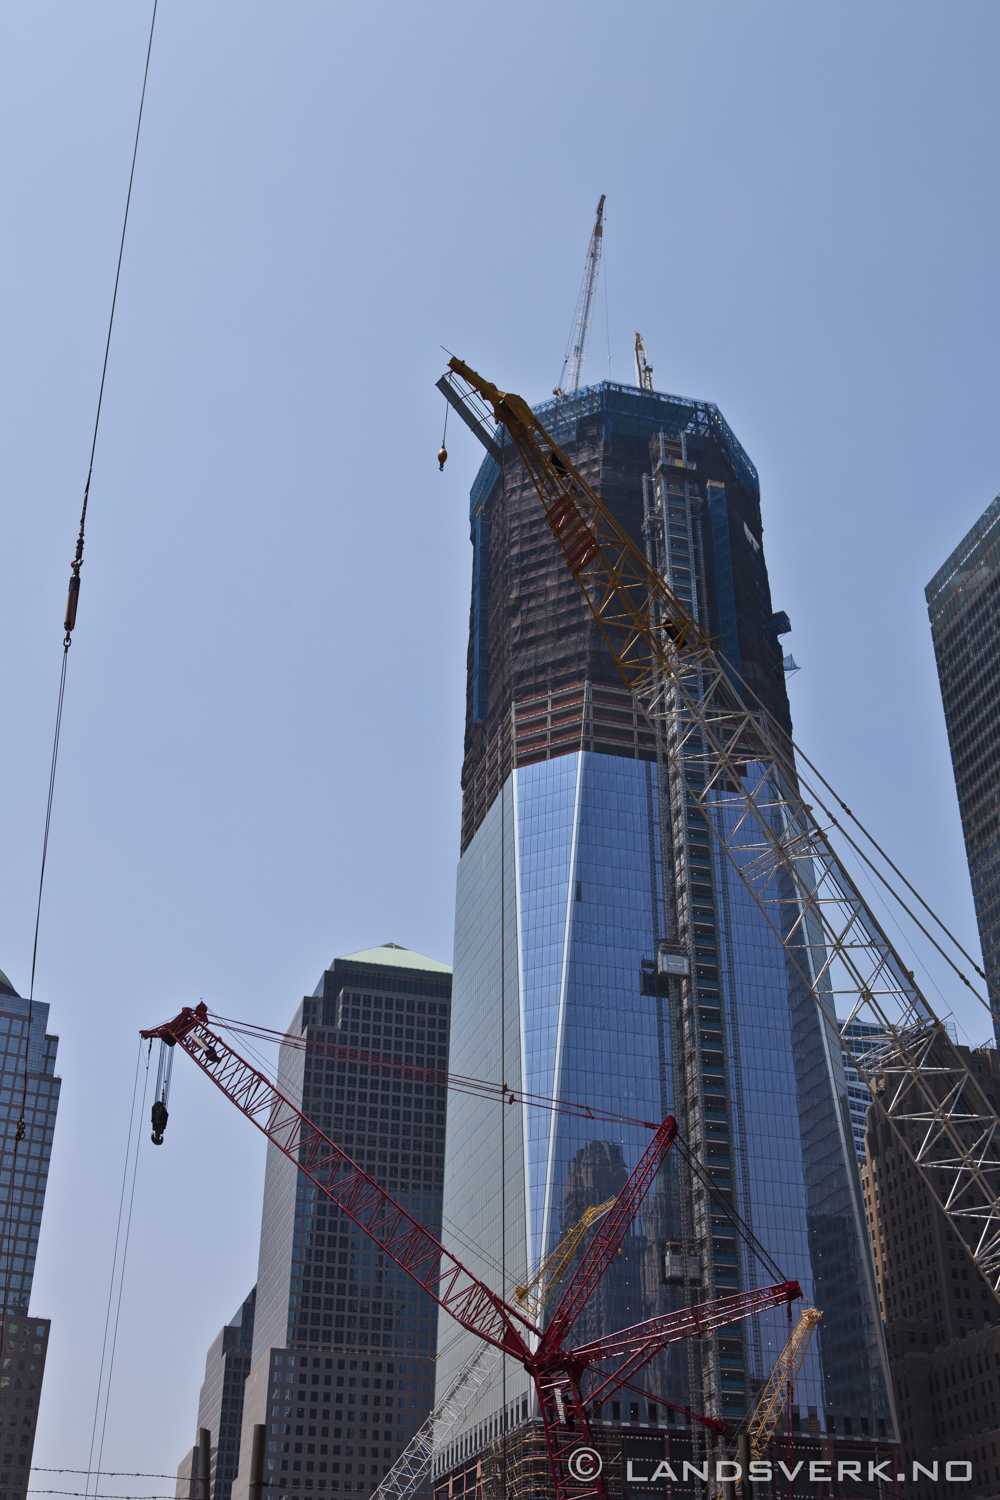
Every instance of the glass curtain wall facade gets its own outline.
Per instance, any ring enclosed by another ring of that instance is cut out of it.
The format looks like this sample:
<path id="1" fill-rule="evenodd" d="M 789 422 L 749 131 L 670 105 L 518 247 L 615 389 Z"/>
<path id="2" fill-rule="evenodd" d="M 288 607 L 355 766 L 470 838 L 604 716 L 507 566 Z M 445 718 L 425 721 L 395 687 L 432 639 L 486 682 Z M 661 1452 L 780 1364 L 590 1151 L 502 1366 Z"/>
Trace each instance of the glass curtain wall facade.
<path id="1" fill-rule="evenodd" d="M 985 970 L 991 989 L 995 1035 L 1000 1039 L 1000 765 L 997 730 L 1000 702 L 1000 495 L 990 505 L 927 586 L 925 590 Z"/>
<path id="2" fill-rule="evenodd" d="M 0 971 L 0 1131 L 3 1137 L 3 1165 L 0 1171 L 0 1201 L 2 1216 L 2 1243 L 0 1247 L 0 1273 L 3 1279 L 3 1312 L 27 1313 L 61 1084 L 55 1072 L 58 1037 L 47 1034 L 49 1005 L 20 998 L 7 978 Z M 15 1134 L 24 1104 L 25 1138 L 18 1144 L 15 1164 Z"/>
<path id="3" fill-rule="evenodd" d="M 893 1416 L 841 1052 L 830 1047 L 816 1007 L 736 872 L 721 860 L 707 824 L 672 785 L 557 550 L 520 464 L 513 455 L 503 468 L 487 460 L 473 489 L 473 543 L 489 537 L 488 568 L 478 567 L 471 614 L 462 853 L 457 877 L 453 1069 L 645 1121 L 675 1113 L 715 1192 L 710 1196 L 671 1155 L 615 1261 L 577 1323 L 570 1345 L 674 1308 L 770 1282 L 724 1211 L 736 1208 L 786 1276 L 797 1278 L 825 1317 L 796 1387 L 795 1424 L 804 1431 L 891 1437 Z M 721 646 L 737 681 L 748 684 L 781 722 L 790 724 L 778 638 L 791 627 L 772 607 L 763 555 L 757 474 L 720 414 L 710 405 L 606 385 L 548 404 L 541 420 Z M 618 1192 L 649 1140 L 642 1127 L 604 1127 L 542 1108 L 503 1108 L 456 1095 L 451 1106 L 444 1209 L 446 1242 L 499 1291 L 521 1285 L 583 1213 Z M 634 1429 L 683 1427 L 665 1401 L 741 1422 L 788 1335 L 785 1315 L 774 1313 L 661 1356 L 643 1377 L 646 1396 L 608 1403 L 601 1417 Z M 524 1372 L 508 1362 L 439 1460 L 439 1478 L 474 1464 L 533 1408 Z M 443 1395 L 475 1345 L 460 1335 L 439 1360 L 438 1395 Z M 713 815 L 720 823 L 734 814 L 721 802 Z"/>
<path id="4" fill-rule="evenodd" d="M 55 1073 L 58 1037 L 47 1034 L 49 1005 L 20 998 L 6 976 L 0 971 L 0 1130 L 3 1142 L 3 1159 L 0 1168 L 0 1278 L 2 1282 L 0 1333 L 2 1364 L 0 1371 L 0 1426 L 3 1430 L 0 1493 L 7 1500 L 24 1500 L 31 1466 L 41 1388 L 50 1330 L 50 1320 L 27 1317 L 61 1084 Z M 23 1115 L 23 1139 L 16 1139 Z"/>
<path id="5" fill-rule="evenodd" d="M 431 1409 L 437 1341 L 437 1306 L 406 1273 L 398 1269 L 270 1143 L 266 1163 L 253 1347 L 244 1395 L 238 1476 L 233 1485 L 233 1500 L 248 1500 L 253 1425 L 266 1424 L 265 1500 L 303 1500 L 332 1492 L 371 1493 Z M 443 1070 L 448 1068 L 452 969 L 393 943 L 336 959 L 311 996 L 304 998 L 288 1029 L 288 1037 L 349 1048 L 350 1056 L 312 1054 L 287 1043 L 280 1047 L 278 1077 L 283 1092 L 358 1164 L 419 1220 L 440 1233 L 447 1098 L 444 1087 L 404 1078 L 398 1064 Z"/>

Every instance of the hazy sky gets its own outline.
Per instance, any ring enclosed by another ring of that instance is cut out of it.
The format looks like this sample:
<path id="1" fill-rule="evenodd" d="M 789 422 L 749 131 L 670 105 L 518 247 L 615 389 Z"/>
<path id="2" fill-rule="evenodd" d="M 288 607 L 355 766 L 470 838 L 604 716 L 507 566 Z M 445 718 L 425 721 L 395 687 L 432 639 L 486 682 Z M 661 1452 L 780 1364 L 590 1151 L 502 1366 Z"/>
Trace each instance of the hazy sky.
<path id="1" fill-rule="evenodd" d="M 35 1463 L 76 1468 L 86 1461 L 138 1031 L 202 996 L 215 1010 L 280 1026 L 333 957 L 388 939 L 451 960 L 470 576 L 467 499 L 481 452 L 454 422 L 446 474 L 437 471 L 444 343 L 502 386 L 544 400 L 558 376 L 598 195 L 607 193 L 605 259 L 587 377 L 632 381 L 632 336 L 642 330 L 659 389 L 716 401 L 758 467 L 774 607 L 789 612 L 799 673 L 789 683 L 797 735 L 946 918 L 974 941 L 974 922 L 923 596 L 925 583 L 1000 488 L 998 7 L 991 3 L 523 4 L 204 4 L 161 0 L 95 471 L 78 628 L 72 648 L 36 993 L 51 1005 L 64 1083 L 32 1307 L 54 1323 Z M 3 301 L 2 875 L 0 965 L 26 993 L 65 591 L 86 467 L 151 8 L 149 4 L 5 4 L 0 42 Z M 180 1057 L 166 1145 L 155 1151 L 145 1129 L 103 1467 L 171 1472 L 192 1441 L 205 1349 L 255 1281 L 263 1139 Z M 958 1011 L 972 1041 L 988 1034 L 985 1015 Z"/>

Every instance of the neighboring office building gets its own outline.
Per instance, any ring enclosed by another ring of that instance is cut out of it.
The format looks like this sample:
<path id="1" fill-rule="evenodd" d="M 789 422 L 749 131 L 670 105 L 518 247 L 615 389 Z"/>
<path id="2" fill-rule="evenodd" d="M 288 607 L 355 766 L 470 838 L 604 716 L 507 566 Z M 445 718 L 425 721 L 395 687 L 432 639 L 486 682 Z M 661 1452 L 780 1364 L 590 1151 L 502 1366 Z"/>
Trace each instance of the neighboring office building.
<path id="1" fill-rule="evenodd" d="M 0 1133 L 4 1142 L 0 1181 L 0 1329 L 4 1333 L 0 1366 L 0 1500 L 24 1500 L 31 1462 L 50 1324 L 46 1319 L 27 1317 L 61 1081 L 54 1073 L 59 1038 L 46 1034 L 49 1005 L 20 998 L 5 975 L 0 971 Z M 15 1165 L 15 1136 L 23 1105 L 26 1137 L 18 1144 Z M 25 1067 L 28 1073 L 26 1098 L 24 1091 Z"/>
<path id="2" fill-rule="evenodd" d="M 508 446 L 503 471 L 488 457 L 471 490 L 473 585 L 469 640 L 461 861 L 458 874 L 452 1068 L 646 1120 L 674 1111 L 715 1184 L 825 1315 L 796 1390 L 800 1427 L 815 1432 L 830 1411 L 838 1434 L 892 1438 L 886 1366 L 839 1048 L 831 1060 L 814 999 L 799 987 L 764 919 L 716 850 L 703 819 L 659 781 L 654 740 L 627 691 L 555 543 L 523 465 Z M 723 654 L 780 722 L 790 723 L 779 639 L 791 626 L 770 604 L 756 471 L 715 407 L 604 382 L 539 408 L 541 421 L 721 647 Z M 605 1130 L 544 1109 L 503 1107 L 464 1097 L 452 1099 L 445 1195 L 446 1240 L 493 1287 L 520 1285 L 587 1206 L 619 1187 L 649 1140 L 640 1129 Z M 676 1307 L 758 1285 L 763 1278 L 725 1216 L 697 1186 L 692 1193 L 673 1156 L 575 1331 L 581 1339 Z M 741 1422 L 787 1337 L 783 1317 L 769 1315 L 661 1357 L 644 1382 L 652 1393 Z M 518 1427 L 534 1407 L 524 1372 L 509 1365 L 505 1384 L 484 1394 L 436 1467 L 442 1493 L 475 1465 L 495 1435 Z M 676 1420 L 657 1403 L 625 1398 L 603 1420 L 662 1431 Z M 439 1362 L 438 1394 L 447 1390 L 475 1342 L 461 1334 Z"/>
<path id="3" fill-rule="evenodd" d="M 384 1257 L 273 1145 L 268 1145 L 251 1365 L 244 1392 L 239 1467 L 232 1497 L 247 1500 L 253 1426 L 266 1424 L 265 1500 L 305 1500 L 316 1495 L 372 1492 L 431 1408 L 437 1342 L 437 1306 L 415 1282 Z M 295 1014 L 287 1034 L 369 1052 L 372 1062 L 324 1060 L 286 1044 L 280 1048 L 278 1078 L 284 1092 L 408 1211 L 436 1232 L 440 1232 L 447 1093 L 436 1084 L 403 1079 L 395 1065 L 447 1070 L 452 969 L 392 943 L 337 959 Z"/>
<path id="4" fill-rule="evenodd" d="M 854 1066 L 847 1051 L 842 1048 L 842 1059 L 846 1081 L 852 1131 L 859 1164 L 863 1166 L 866 1160 L 867 1111 L 871 1103 L 871 1093 Z M 847 1024 L 838 1017 L 838 1029 L 843 1037 L 850 1042 L 854 1055 L 863 1055 L 885 1035 L 882 1029 L 875 1024 L 858 1021 Z M 954 1042 L 958 1045 L 958 1036 L 954 1021 L 948 1019 L 943 1024 Z"/>
<path id="5" fill-rule="evenodd" d="M 847 1091 L 853 1138 L 859 1165 L 863 1165 L 866 1159 L 865 1140 L 867 1125 L 867 1110 L 871 1103 L 871 1093 L 854 1066 L 847 1051 L 843 1048 L 841 1052 Z M 845 1028 L 845 1022 L 838 1017 L 838 1028 L 842 1036 L 852 1044 L 852 1051 L 857 1054 L 867 1051 L 884 1034 L 881 1028 L 871 1023 L 855 1021 Z"/>
<path id="6" fill-rule="evenodd" d="M 198 1433 L 205 1428 L 212 1434 L 211 1500 L 229 1500 L 237 1469 L 242 1418 L 244 1386 L 250 1368 L 256 1296 L 254 1287 L 229 1324 L 220 1331 L 206 1355 L 205 1378 L 200 1391 L 195 1444 L 178 1468 L 176 1500 L 200 1500 Z"/>
<path id="7" fill-rule="evenodd" d="M 975 1497 L 1000 1496 L 1000 1305 L 986 1280 L 980 1275 L 969 1252 L 928 1193 L 922 1177 L 889 1128 L 870 1105 L 866 1133 L 866 1160 L 861 1175 L 886 1339 L 900 1423 L 901 1467 L 910 1472 L 913 1459 L 929 1467 L 936 1461 L 943 1476 L 947 1462 L 972 1462 Z M 991 1102 L 1000 1097 L 1000 1072 L 995 1048 L 958 1049 Z M 937 1500 L 937 1491 L 928 1483 L 907 1491 L 914 1500 Z"/>
<path id="8" fill-rule="evenodd" d="M 990 983 L 1000 990 L 1000 686 L 1000 495 L 989 506 L 925 589 L 985 970 Z M 1000 997 L 992 993 L 995 1033 L 1000 1039 Z"/>

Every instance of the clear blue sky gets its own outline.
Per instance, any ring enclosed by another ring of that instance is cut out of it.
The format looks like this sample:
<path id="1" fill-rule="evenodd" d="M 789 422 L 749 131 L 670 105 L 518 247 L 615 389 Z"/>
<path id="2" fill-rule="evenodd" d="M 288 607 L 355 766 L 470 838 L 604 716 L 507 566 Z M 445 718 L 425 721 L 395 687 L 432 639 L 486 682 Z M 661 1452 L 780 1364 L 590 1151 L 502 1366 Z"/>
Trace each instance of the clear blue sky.
<path id="1" fill-rule="evenodd" d="M 446 475 L 437 473 L 444 343 L 503 386 L 544 399 L 558 375 L 598 194 L 607 193 L 606 256 L 587 375 L 631 380 L 631 339 L 642 330 L 660 388 L 716 401 L 759 468 L 773 603 L 791 615 L 796 732 L 946 917 L 975 937 L 922 587 L 999 488 L 1000 9 L 991 3 L 555 3 L 550 5 L 161 3 L 96 464 L 79 621 L 71 661 L 37 986 L 61 1038 L 62 1099 L 32 1307 L 55 1320 L 36 1463 L 78 1467 L 86 1457 L 137 1031 L 200 996 L 221 1012 L 280 1025 L 333 956 L 389 939 L 450 960 L 470 581 L 466 494 L 481 454 L 455 423 Z M 4 425 L 0 967 L 26 989 L 66 582 L 89 445 L 145 49 L 148 4 L 4 6 L 0 70 Z M 166 1146 L 142 1152 L 104 1467 L 171 1471 L 192 1439 L 205 1349 L 255 1280 L 263 1149 L 251 1128 L 179 1058 Z M 986 1035 L 985 1017 L 960 1013 L 973 1041 Z"/>

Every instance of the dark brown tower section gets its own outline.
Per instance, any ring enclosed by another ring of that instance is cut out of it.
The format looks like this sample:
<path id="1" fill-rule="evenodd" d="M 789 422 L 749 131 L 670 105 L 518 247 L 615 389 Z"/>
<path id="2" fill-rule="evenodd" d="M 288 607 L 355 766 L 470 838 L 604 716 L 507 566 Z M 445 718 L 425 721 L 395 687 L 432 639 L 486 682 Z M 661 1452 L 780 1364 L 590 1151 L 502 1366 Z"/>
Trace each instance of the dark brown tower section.
<path id="1" fill-rule="evenodd" d="M 487 457 L 473 486 L 470 516 L 474 561 L 467 680 L 462 846 L 465 850 L 512 766 L 582 749 L 654 759 L 654 742 L 624 685 L 579 589 L 560 555 L 533 485 L 511 444 L 506 444 L 502 467 Z M 688 493 L 697 516 L 691 569 L 706 585 L 699 591 L 709 602 L 708 627 L 738 674 L 783 723 L 789 722 L 778 635 L 789 628 L 786 616 L 773 614 L 762 551 L 759 488 L 753 466 L 715 406 L 605 383 L 539 407 L 540 419 L 641 550 L 647 545 L 644 479 L 651 481 L 657 460 L 669 470 L 668 484 Z"/>

